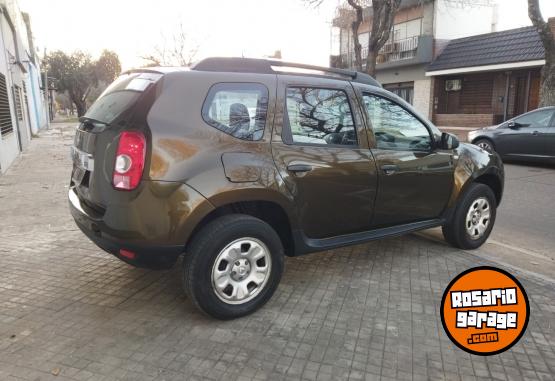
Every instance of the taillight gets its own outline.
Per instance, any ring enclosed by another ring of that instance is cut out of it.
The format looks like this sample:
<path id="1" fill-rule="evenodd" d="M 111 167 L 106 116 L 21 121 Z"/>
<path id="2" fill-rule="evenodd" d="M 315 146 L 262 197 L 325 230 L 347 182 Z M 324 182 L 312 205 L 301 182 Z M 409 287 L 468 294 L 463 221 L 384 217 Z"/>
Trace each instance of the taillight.
<path id="1" fill-rule="evenodd" d="M 146 141 L 143 133 L 132 131 L 125 131 L 120 136 L 114 168 L 113 179 L 113 184 L 115 188 L 125 190 L 132 190 L 137 187 L 141 179 L 144 166 L 146 147 Z"/>

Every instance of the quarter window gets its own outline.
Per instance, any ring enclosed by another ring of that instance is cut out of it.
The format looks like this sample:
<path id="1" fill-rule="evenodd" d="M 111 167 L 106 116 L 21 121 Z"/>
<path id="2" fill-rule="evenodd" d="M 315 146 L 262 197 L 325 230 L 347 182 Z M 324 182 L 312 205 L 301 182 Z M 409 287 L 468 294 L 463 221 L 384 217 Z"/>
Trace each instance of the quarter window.
<path id="1" fill-rule="evenodd" d="M 431 149 L 432 145 L 432 141 L 427 127 L 409 112 L 399 105 L 387 99 L 373 95 L 365 94 L 363 97 L 364 103 L 368 113 L 378 148 L 382 149 L 399 150 L 418 150 L 427 151 Z"/>
<path id="2" fill-rule="evenodd" d="M 287 115 L 293 143 L 307 144 L 342 145 L 352 146 L 357 144 L 356 132 L 352 114 L 347 94 L 341 90 L 300 87 L 287 89 Z"/>
<path id="3" fill-rule="evenodd" d="M 256 141 L 262 138 L 265 126 L 268 104 L 268 90 L 264 85 L 253 83 L 222 83 L 212 86 L 204 103 L 202 111 L 202 115 L 205 122 L 221 131 L 240 139 Z"/>

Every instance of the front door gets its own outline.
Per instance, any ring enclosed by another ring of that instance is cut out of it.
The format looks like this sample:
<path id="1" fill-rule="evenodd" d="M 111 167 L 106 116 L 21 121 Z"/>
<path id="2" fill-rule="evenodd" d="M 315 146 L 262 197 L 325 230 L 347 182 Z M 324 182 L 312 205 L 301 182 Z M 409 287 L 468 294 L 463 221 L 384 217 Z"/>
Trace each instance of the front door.
<path id="1" fill-rule="evenodd" d="M 272 140 L 272 150 L 274 159 L 284 181 L 292 195 L 296 204 L 300 227 L 306 237 L 317 239 L 336 236 L 368 230 L 371 224 L 373 204 L 376 196 L 376 167 L 368 147 L 365 131 L 362 127 L 362 117 L 356 103 L 353 90 L 348 82 L 329 79 L 318 80 L 319 87 L 306 83 L 306 79 L 296 76 L 280 76 L 278 91 L 278 104 L 274 134 Z"/>
<path id="2" fill-rule="evenodd" d="M 549 146 L 548 146 L 550 123 L 554 113 L 554 109 L 540 109 L 520 116 L 513 119 L 504 124 L 500 129 L 496 137 L 495 146 L 496 151 L 502 155 L 508 157 L 545 156 L 549 156 Z"/>
<path id="3" fill-rule="evenodd" d="M 428 127 L 406 107 L 384 92 L 362 92 L 362 100 L 375 140 L 372 150 L 377 165 L 379 187 L 374 210 L 373 227 L 378 228 L 436 218 L 440 217 L 446 206 L 452 190 L 454 170 L 453 161 L 453 151 L 436 150 L 433 135 Z"/>

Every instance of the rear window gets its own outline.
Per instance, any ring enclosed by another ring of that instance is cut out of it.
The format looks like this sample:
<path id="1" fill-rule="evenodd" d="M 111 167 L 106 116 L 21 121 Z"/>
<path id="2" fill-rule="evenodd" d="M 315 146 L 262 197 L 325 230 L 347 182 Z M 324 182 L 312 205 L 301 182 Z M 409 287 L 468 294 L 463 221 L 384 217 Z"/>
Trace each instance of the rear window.
<path id="1" fill-rule="evenodd" d="M 268 103 L 268 90 L 264 85 L 255 83 L 220 83 L 212 86 L 203 105 L 202 112 L 202 116 L 205 122 L 221 131 L 240 139 L 254 141 L 262 139 L 265 126 Z"/>
<path id="2" fill-rule="evenodd" d="M 155 73 L 132 73 L 126 74 L 119 77 L 106 89 L 86 112 L 84 116 L 108 124 L 115 120 L 121 113 L 133 106 L 143 92 L 147 89 L 149 85 L 156 82 L 162 75 Z"/>

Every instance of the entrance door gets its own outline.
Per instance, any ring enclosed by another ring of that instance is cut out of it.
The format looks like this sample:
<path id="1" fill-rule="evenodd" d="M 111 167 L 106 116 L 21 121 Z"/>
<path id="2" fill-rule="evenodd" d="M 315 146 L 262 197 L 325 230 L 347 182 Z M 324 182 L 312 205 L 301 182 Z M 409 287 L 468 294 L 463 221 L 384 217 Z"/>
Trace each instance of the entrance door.
<path id="1" fill-rule="evenodd" d="M 376 167 L 368 147 L 366 133 L 362 125 L 360 111 L 357 107 L 352 87 L 345 81 L 318 79 L 319 88 L 304 82 L 307 80 L 297 76 L 279 76 L 278 99 L 284 99 L 278 106 L 276 125 L 281 128 L 281 136 L 274 135 L 271 146 L 274 159 L 286 184 L 295 201 L 301 229 L 308 238 L 323 238 L 370 230 L 372 211 L 376 193 Z"/>

